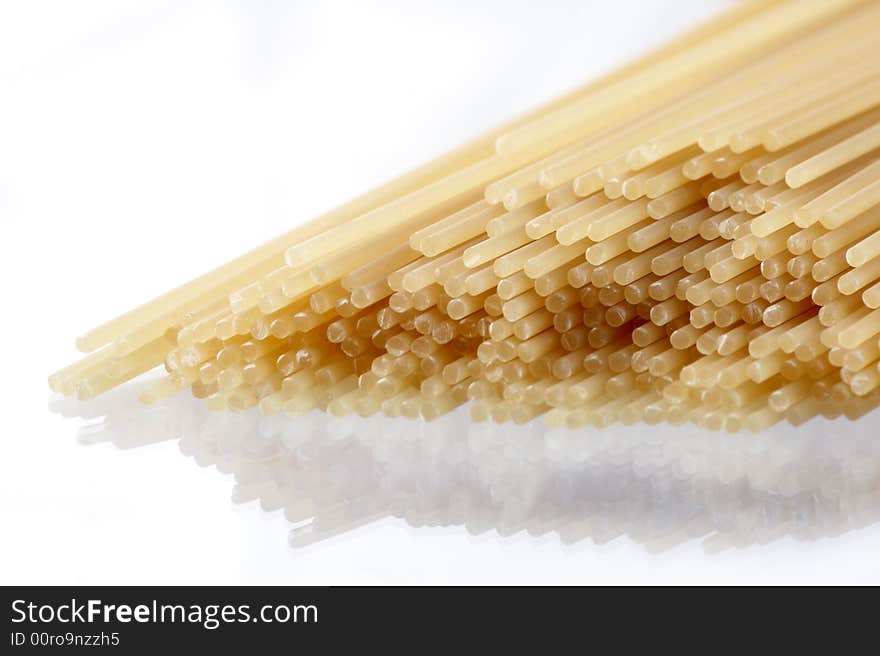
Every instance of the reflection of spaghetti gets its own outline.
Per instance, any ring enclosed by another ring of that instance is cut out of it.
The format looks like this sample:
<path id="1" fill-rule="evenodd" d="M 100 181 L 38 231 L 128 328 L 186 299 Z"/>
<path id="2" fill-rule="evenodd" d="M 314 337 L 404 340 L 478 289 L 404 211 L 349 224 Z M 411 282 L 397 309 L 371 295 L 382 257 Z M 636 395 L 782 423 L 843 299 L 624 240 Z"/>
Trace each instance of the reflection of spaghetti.
<path id="1" fill-rule="evenodd" d="M 550 426 L 687 420 L 708 428 L 762 430 L 784 417 L 797 425 L 816 414 L 858 416 L 878 404 L 880 387 L 880 58 L 876 57 L 880 4 L 856 0 L 756 2 L 737 8 L 654 54 L 388 184 L 80 337 L 79 347 L 95 352 L 49 379 L 54 390 L 88 399 L 163 362 L 169 374 L 143 395 L 154 402 L 187 388 L 213 408 L 302 414 L 318 406 L 338 416 L 352 413 L 435 418 L 472 399 L 472 418 L 523 423 L 546 413 Z"/>
<path id="2" fill-rule="evenodd" d="M 212 465 L 236 477 L 235 502 L 258 500 L 264 511 L 282 511 L 297 527 L 291 531 L 291 543 L 298 546 L 335 535 L 388 515 L 402 517 L 412 526 L 463 525 L 474 534 L 496 529 L 500 535 L 557 533 L 565 543 L 589 538 L 598 544 L 624 534 L 656 551 L 689 540 L 703 537 L 707 549 L 758 544 L 786 536 L 805 540 L 835 535 L 880 521 L 880 445 L 868 425 L 847 426 L 819 421 L 804 427 L 775 426 L 773 434 L 727 440 L 707 439 L 699 429 L 684 429 L 659 438 L 636 428 L 623 427 L 613 432 L 545 430 L 535 425 L 497 429 L 488 424 L 469 424 L 459 411 L 427 425 L 377 417 L 364 420 L 336 419 L 314 412 L 295 419 L 260 417 L 258 413 L 216 414 L 180 398 L 152 406 L 139 406 L 131 390 L 122 389 L 101 400 L 86 402 L 59 401 L 56 409 L 70 415 L 106 416 L 81 430 L 81 440 L 92 442 L 107 440 L 125 448 L 163 439 L 180 439 L 181 450 L 202 466 Z"/>

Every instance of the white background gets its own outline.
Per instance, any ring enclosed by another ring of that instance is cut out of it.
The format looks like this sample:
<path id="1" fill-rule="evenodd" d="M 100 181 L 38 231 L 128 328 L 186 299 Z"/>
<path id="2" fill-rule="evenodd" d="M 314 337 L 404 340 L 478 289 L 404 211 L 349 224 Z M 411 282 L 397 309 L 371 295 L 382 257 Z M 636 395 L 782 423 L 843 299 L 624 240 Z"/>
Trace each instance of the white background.
<path id="1" fill-rule="evenodd" d="M 0 439 L 0 583 L 210 584 L 233 583 L 339 584 L 348 583 L 880 583 L 880 526 L 876 523 L 834 538 L 805 543 L 788 539 L 709 556 L 695 540 L 656 555 L 624 536 L 600 547 L 588 541 L 564 547 L 554 535 L 500 537 L 492 531 L 473 538 L 461 527 L 412 528 L 400 520 L 386 519 L 302 550 L 287 545 L 288 525 L 279 514 L 229 502 L 232 479 L 182 456 L 174 440 L 126 451 L 107 444 L 84 447 L 75 438 L 81 421 L 49 413 L 46 374 L 75 358 L 74 337 L 88 328 L 327 209 L 658 44 L 728 4 L 720 1 L 510 2 L 184 2 L 178 0 L 51 2 L 4 3 L 0 9 L 0 220 L 4 242 L 2 265 L 3 424 Z M 876 415 L 856 425 L 863 435 L 876 431 Z M 706 440 L 738 439 L 706 434 Z"/>

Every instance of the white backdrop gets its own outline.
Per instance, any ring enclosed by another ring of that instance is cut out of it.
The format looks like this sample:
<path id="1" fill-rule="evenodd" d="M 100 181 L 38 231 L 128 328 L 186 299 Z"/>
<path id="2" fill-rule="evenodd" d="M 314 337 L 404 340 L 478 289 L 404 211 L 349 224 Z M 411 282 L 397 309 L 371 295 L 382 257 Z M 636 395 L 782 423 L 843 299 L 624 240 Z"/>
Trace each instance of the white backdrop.
<path id="1" fill-rule="evenodd" d="M 840 503 L 814 518 L 810 506 L 769 543 L 711 553 L 697 538 L 655 553 L 633 540 L 674 520 L 641 507 L 653 500 L 643 489 L 605 535 L 625 534 L 601 546 L 587 539 L 566 547 L 554 534 L 533 538 L 521 531 L 507 538 L 490 529 L 473 538 L 462 526 L 414 528 L 400 519 L 383 519 L 300 550 L 287 545 L 290 525 L 279 513 L 229 501 L 232 478 L 181 455 L 176 438 L 128 450 L 79 442 L 113 437 L 122 447 L 140 438 L 174 437 L 173 427 L 201 422 L 195 400 L 180 399 L 151 416 L 135 409 L 124 394 L 97 409 L 63 405 L 66 413 L 108 412 L 112 434 L 93 428 L 76 435 L 84 420 L 49 412 L 45 375 L 77 356 L 72 346 L 76 334 L 212 266 L 664 41 L 728 4 L 720 1 L 510 2 L 322 2 L 36 1 L 0 6 L 0 221 L 7 246 L 2 259 L 5 423 L 0 454 L 0 583 L 633 583 L 880 582 L 878 500 L 850 494 L 876 463 L 876 415 L 851 426 L 815 422 L 805 430 L 780 429 L 749 443 L 726 435 L 689 434 L 673 457 L 702 454 L 699 467 L 723 466 L 778 443 L 773 461 L 792 462 L 787 479 L 767 483 L 807 496 L 837 484 Z M 754 520 L 754 507 L 738 496 L 740 471 L 713 493 L 711 523 L 734 528 Z M 326 430 L 369 434 L 382 452 L 413 436 L 390 425 L 368 423 Z M 620 439 L 626 448 L 610 444 L 618 468 L 643 447 L 644 433 L 616 429 L 602 436 L 586 432 L 583 440 Z M 822 532 L 822 521 L 852 523 L 856 514 L 866 527 L 815 541 L 795 540 L 787 532 Z M 490 495 L 517 488 L 518 480 L 491 469 L 492 459 L 479 461 Z M 480 429 L 467 437 L 476 451 L 517 435 Z M 327 460 L 327 478 L 355 476 L 359 460 Z M 456 433 L 453 420 L 421 436 L 439 449 Z M 833 482 L 810 477 L 830 461 L 842 468 Z M 695 490 L 686 481 L 674 489 L 686 496 Z M 650 437 L 684 440 L 667 430 Z M 556 470 L 547 466 L 540 475 L 552 481 Z"/>

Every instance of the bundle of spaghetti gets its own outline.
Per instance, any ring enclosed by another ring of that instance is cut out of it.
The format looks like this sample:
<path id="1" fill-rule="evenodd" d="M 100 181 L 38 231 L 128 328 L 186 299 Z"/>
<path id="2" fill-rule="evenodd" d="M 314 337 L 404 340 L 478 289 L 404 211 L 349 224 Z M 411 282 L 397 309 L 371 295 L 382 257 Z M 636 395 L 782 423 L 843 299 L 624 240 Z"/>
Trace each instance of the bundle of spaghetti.
<path id="1" fill-rule="evenodd" d="M 473 420 L 528 422 L 541 416 L 554 427 L 688 421 L 709 429 L 760 431 L 783 419 L 798 425 L 816 415 L 858 417 L 880 403 L 880 58 L 876 57 L 880 3 L 863 0 L 760 0 L 743 4 L 641 60 L 485 135 L 85 334 L 76 343 L 89 356 L 49 377 L 57 392 L 88 399 L 162 364 L 167 374 L 142 395 L 153 403 L 188 388 L 213 409 L 298 414 L 319 408 L 340 416 L 352 413 L 433 419 L 469 401 Z"/>

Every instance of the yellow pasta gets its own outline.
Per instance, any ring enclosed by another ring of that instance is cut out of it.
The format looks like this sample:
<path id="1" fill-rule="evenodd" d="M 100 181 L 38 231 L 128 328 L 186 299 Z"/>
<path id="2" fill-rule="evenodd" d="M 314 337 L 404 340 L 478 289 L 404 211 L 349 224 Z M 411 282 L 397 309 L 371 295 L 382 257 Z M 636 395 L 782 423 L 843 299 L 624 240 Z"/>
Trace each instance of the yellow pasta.
<path id="1" fill-rule="evenodd" d="M 544 416 L 549 425 L 569 427 L 688 421 L 712 430 L 763 430 L 781 419 L 800 423 L 818 414 L 857 416 L 880 402 L 880 62 L 876 55 L 880 4 L 869 0 L 758 0 L 743 4 L 653 54 L 497 129 L 252 251 L 234 261 L 98 327 L 76 340 L 85 358 L 49 376 L 52 391 L 88 399 L 161 365 L 166 375 L 141 394 L 145 402 L 157 402 L 188 388 L 212 410 L 299 414 L 318 408 L 336 416 L 376 414 L 431 420 L 469 402 L 472 420 L 525 423 Z"/>

